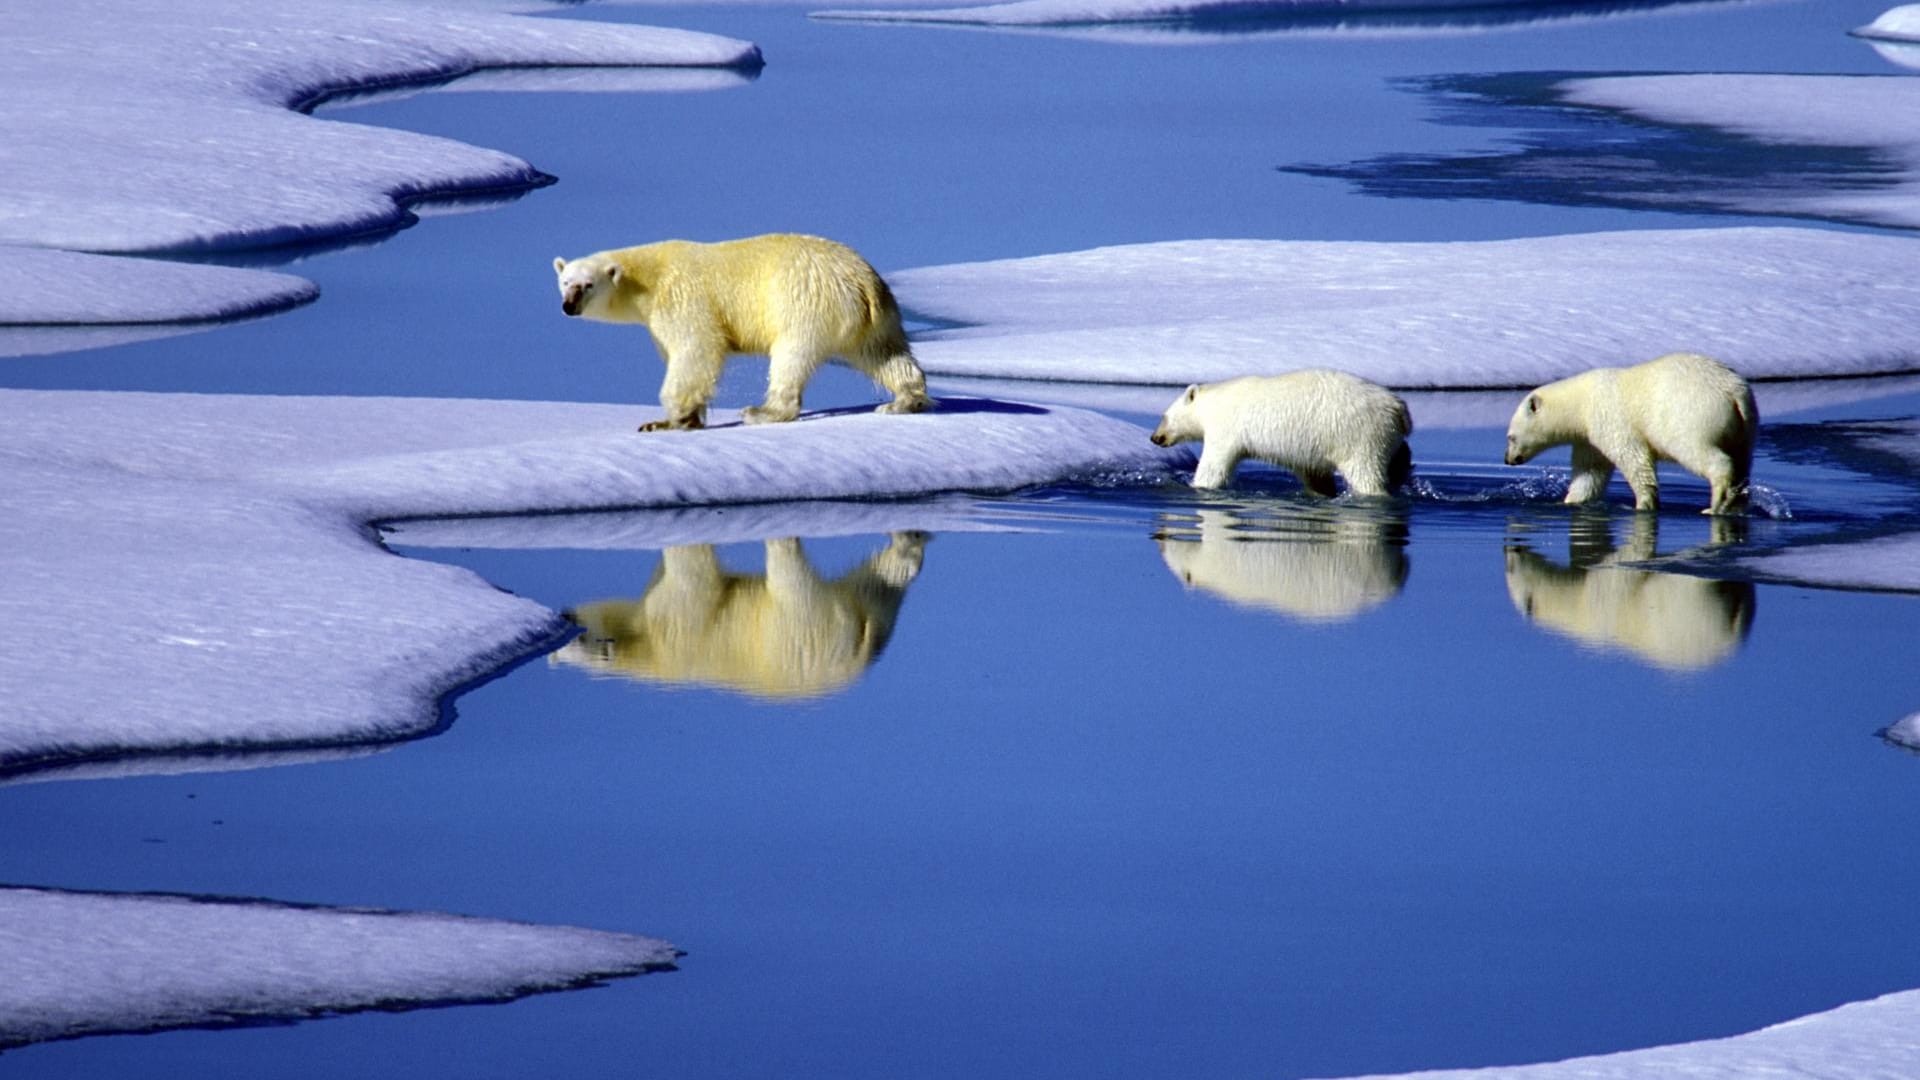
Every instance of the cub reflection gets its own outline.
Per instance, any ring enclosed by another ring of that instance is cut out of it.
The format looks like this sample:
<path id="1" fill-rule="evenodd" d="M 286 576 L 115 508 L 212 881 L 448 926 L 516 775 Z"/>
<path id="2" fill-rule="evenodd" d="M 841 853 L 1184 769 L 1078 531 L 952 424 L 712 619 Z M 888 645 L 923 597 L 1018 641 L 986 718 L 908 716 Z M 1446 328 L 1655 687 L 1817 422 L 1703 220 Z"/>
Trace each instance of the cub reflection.
<path id="1" fill-rule="evenodd" d="M 1359 512 L 1349 507 L 1289 508 L 1283 516 L 1257 515 L 1245 509 L 1199 509 L 1192 515 L 1161 515 L 1161 528 L 1154 535 L 1168 568 L 1190 588 L 1202 589 L 1238 606 L 1262 609 L 1305 621 L 1332 622 L 1352 618 L 1389 600 L 1402 589 L 1411 565 L 1405 551 L 1407 532 L 1404 516 Z"/>
<path id="2" fill-rule="evenodd" d="M 1701 670 L 1723 662 L 1736 652 L 1750 631 L 1757 597 L 1752 583 L 1715 580 L 1621 566 L 1656 556 L 1659 522 L 1653 514 L 1635 514 L 1630 538 L 1624 547 L 1615 548 L 1607 515 L 1576 515 L 1570 530 L 1569 566 L 1559 566 L 1519 542 L 1510 540 L 1505 552 L 1507 586 L 1515 608 L 1530 621 L 1559 634 L 1602 649 L 1625 652 L 1649 664 L 1673 671 Z M 1709 548 L 1744 540 L 1744 521 L 1715 520 Z"/>
<path id="3" fill-rule="evenodd" d="M 710 544 L 666 548 L 643 596 L 636 600 L 606 600 L 581 605 L 566 614 L 584 633 L 552 655 L 551 662 L 641 681 L 723 688 L 767 699 L 811 698 L 838 691 L 852 683 L 888 644 L 906 589 L 920 571 L 928 533 L 901 532 L 854 570 L 831 582 L 818 576 L 796 538 L 766 540 L 764 575 L 728 572 Z"/>

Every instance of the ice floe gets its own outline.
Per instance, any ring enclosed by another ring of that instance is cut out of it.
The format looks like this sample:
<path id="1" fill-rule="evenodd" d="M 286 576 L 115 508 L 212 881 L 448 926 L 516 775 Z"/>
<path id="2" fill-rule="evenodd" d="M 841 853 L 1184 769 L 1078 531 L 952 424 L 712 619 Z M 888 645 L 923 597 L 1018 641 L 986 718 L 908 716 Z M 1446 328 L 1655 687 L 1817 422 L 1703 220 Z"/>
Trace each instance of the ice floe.
<path id="1" fill-rule="evenodd" d="M 1576 0 L 1556 3 L 1539 0 L 1133 0 L 1014 0 L 1004 3 L 955 7 L 863 8 L 817 11 L 812 18 L 852 21 L 897 22 L 1049 31 L 1061 35 L 1132 44 L 1185 44 L 1269 36 L 1419 36 L 1472 33 L 1640 14 L 1667 9 L 1692 9 L 1724 5 L 1729 0 Z"/>
<path id="2" fill-rule="evenodd" d="M 1920 991 L 1905 991 L 1840 1007 L 1729 1038 L 1686 1043 L 1533 1065 L 1428 1071 L 1395 1075 L 1394 1080 L 1657 1080 L 1684 1076 L 1688 1080 L 1752 1080 L 1759 1077 L 1796 1077 L 1832 1080 L 1898 1080 L 1911 1074 L 1920 1057 Z M 1348 1080 L 1389 1080 L 1385 1075 Z"/>
<path id="3" fill-rule="evenodd" d="M 10 180 L 0 194 L 0 242 L 103 252 L 212 250 L 296 242 L 393 227 L 406 221 L 402 200 L 425 194 L 526 186 L 544 179 L 530 165 L 507 154 L 409 132 L 318 119 L 297 113 L 331 93 L 376 86 L 448 80 L 481 68 L 511 66 L 755 66 L 760 60 L 753 45 L 706 34 L 356 0 L 325 4 L 216 0 L 188 5 L 154 5 L 121 0 L 17 0 L 0 8 L 0 35 L 10 46 L 0 85 L 8 107 L 0 118 L 0 169 Z"/>
<path id="4" fill-rule="evenodd" d="M 916 336 L 916 353 L 929 373 L 991 378 L 1172 385 L 1319 366 L 1338 367 L 1403 390 L 1532 386 L 1603 363 L 1635 362 L 1681 348 L 1715 355 L 1752 379 L 1879 374 L 1920 368 L 1920 242 L 1787 227 L 1599 233 L 1487 242 L 1403 243 L 1212 240 L 1132 245 L 1029 258 L 909 270 L 890 277 L 901 302 L 916 315 L 949 325 Z"/>
<path id="5" fill-rule="evenodd" d="M 463 569 L 395 556 L 380 548 L 370 522 L 412 517 L 835 500 L 905 499 L 944 492 L 1005 490 L 1112 472 L 1162 478 L 1192 457 L 1152 448 L 1143 428 L 1083 411 L 958 400 L 920 417 L 833 412 L 774 427 L 717 426 L 703 432 L 636 435 L 633 426 L 658 410 L 610 406 L 405 399 L 297 398 L 0 391 L 0 501 L 14 509 L 0 518 L 0 626 L 0 775 L 48 777 L 243 767 L 419 737 L 440 727 L 439 697 L 571 632 L 557 613 L 499 591 Z M 678 540 L 702 539 L 683 519 Z"/>
<path id="6" fill-rule="evenodd" d="M 288 274 L 44 249 L 0 246 L 0 324 L 36 326 L 169 323 L 224 319 L 273 311 L 311 301 L 319 294 L 316 285 Z"/>
<path id="7" fill-rule="evenodd" d="M 1743 182 L 1735 177 L 1714 185 L 1690 184 L 1669 199 L 1674 203 L 1706 203 L 1732 212 L 1795 215 L 1906 228 L 1920 228 L 1920 122 L 1920 83 L 1908 77 L 1756 74 L 1688 74 L 1585 77 L 1559 81 L 1556 93 L 1568 103 L 1623 112 L 1641 120 L 1679 127 L 1709 128 L 1769 146 L 1789 145 L 1866 151 L 1874 161 L 1851 175 L 1798 184 Z M 1653 194 L 1642 201 L 1657 205 L 1661 197 Z"/>
<path id="8" fill-rule="evenodd" d="M 436 914 L 282 904 L 266 901 L 151 894 L 117 894 L 0 887 L 0 949 L 7 957 L 8 977 L 0 982 L 0 1048 L 93 1035 L 287 1022 L 367 1009 L 394 1010 L 454 1004 L 510 1001 L 528 994 L 592 986 L 606 979 L 672 969 L 678 952 L 666 942 L 634 935 Z"/>
<path id="9" fill-rule="evenodd" d="M 1893 724 L 1881 732 L 1882 737 L 1893 744 L 1920 754 L 1920 713 L 1915 713 Z"/>

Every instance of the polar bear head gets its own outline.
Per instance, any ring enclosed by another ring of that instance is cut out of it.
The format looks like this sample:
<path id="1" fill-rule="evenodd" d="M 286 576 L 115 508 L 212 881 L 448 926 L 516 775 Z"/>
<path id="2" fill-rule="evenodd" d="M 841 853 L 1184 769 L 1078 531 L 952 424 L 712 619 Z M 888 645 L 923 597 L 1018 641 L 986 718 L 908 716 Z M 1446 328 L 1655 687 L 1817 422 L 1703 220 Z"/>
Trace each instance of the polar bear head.
<path id="1" fill-rule="evenodd" d="M 1202 387 L 1196 384 L 1188 386 L 1166 411 L 1150 438 L 1156 446 L 1170 447 L 1180 443 L 1204 438 L 1204 426 L 1198 408 Z"/>
<path id="2" fill-rule="evenodd" d="M 1534 390 L 1518 405 L 1509 425 L 1504 460 L 1507 465 L 1523 464 L 1542 451 L 1568 441 L 1560 416 L 1561 408 L 1557 400 L 1556 383 Z"/>
<path id="3" fill-rule="evenodd" d="M 608 305 L 622 279 L 624 272 L 620 264 L 603 253 L 568 261 L 560 256 L 553 259 L 562 301 L 562 308 L 565 315 L 599 319 L 608 319 Z"/>

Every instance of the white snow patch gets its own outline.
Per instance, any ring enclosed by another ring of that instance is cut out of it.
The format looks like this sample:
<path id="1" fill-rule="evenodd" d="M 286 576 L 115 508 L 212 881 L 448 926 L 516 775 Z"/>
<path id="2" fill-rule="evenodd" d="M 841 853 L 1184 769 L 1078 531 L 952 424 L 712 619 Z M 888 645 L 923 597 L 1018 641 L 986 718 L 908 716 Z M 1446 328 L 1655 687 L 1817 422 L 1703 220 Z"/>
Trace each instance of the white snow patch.
<path id="1" fill-rule="evenodd" d="M 293 111 L 332 91 L 454 78 L 480 68 L 510 66 L 753 66 L 758 50 L 747 43 L 695 32 L 524 17 L 367 0 L 315 4 L 286 0 L 210 0 L 183 5 L 114 0 L 14 0 L 0 8 L 0 40 L 8 41 L 9 61 L 0 71 L 0 175 L 0 243 L 110 252 L 207 250 L 306 241 L 392 227 L 406 220 L 398 200 L 426 193 L 524 186 L 541 179 L 529 165 L 510 155 L 409 132 L 315 119 Z"/>
<path id="2" fill-rule="evenodd" d="M 1291 35 L 1415 35 L 1482 32 L 1489 29 L 1580 21 L 1668 9 L 1714 7 L 1714 0 L 1682 4 L 1671 0 L 1618 0 L 1612 3 L 1571 4 L 1524 0 L 1014 0 L 988 5 L 891 9 L 849 9 L 814 12 L 812 18 L 1011 27 L 1103 28 L 1117 24 L 1240 22 L 1253 24 L 1242 29 L 1207 35 L 1165 28 L 1157 35 L 1140 26 L 1124 36 L 1096 32 L 1087 36 L 1145 44 L 1171 43 L 1185 39 Z M 1299 20 L 1295 26 L 1267 26 L 1288 20 Z"/>
<path id="3" fill-rule="evenodd" d="M 1766 143 L 1870 150 L 1880 158 L 1884 168 L 1867 183 L 1788 186 L 1764 184 L 1714 191 L 1688 191 L 1687 200 L 1713 202 L 1730 211 L 1802 215 L 1920 229 L 1920 122 L 1920 82 L 1901 76 L 1689 74 L 1576 78 L 1557 85 L 1571 103 L 1622 111 L 1644 120 L 1671 125 L 1709 127 Z"/>
<path id="4" fill-rule="evenodd" d="M 1920 42 L 1920 4 L 1909 4 L 1892 8 L 1878 16 L 1873 22 L 1854 31 L 1856 35 L 1865 38 L 1895 41 Z"/>
<path id="5" fill-rule="evenodd" d="M 1881 733 L 1884 738 L 1904 748 L 1920 753 L 1920 712 L 1905 718 L 1890 726 Z"/>
<path id="6" fill-rule="evenodd" d="M 297 398 L 0 391 L 0 505 L 0 581 L 0 774 L 82 767 L 69 775 L 114 773 L 91 764 L 109 758 L 151 759 L 154 771 L 240 767 L 333 748 L 395 742 L 435 730 L 439 696 L 536 648 L 563 630 L 557 614 L 493 588 L 463 569 L 393 556 L 378 546 L 368 522 L 390 518 L 921 496 L 940 492 L 1007 490 L 1111 470 L 1163 476 L 1192 457 L 1151 447 L 1145 429 L 1087 412 L 957 401 L 924 416 L 820 415 L 782 426 L 639 435 L 632 428 L 658 410 L 610 406 L 404 399 Z"/>
<path id="7" fill-rule="evenodd" d="M 1184 388 L 1178 385 L 1099 383 L 939 376 L 932 381 L 935 391 L 1044 402 L 1145 417 L 1161 415 Z M 1920 374 L 1842 379 L 1819 379 L 1757 383 L 1753 387 L 1763 420 L 1773 420 L 1801 413 L 1899 395 L 1920 393 Z M 1522 396 L 1517 388 L 1490 390 L 1401 391 L 1419 432 L 1443 430 L 1505 428 Z"/>
<path id="8" fill-rule="evenodd" d="M 1738 1036 L 1535 1065 L 1427 1071 L 1394 1075 L 1396 1080 L 1752 1080 L 1761 1077 L 1793 1077 L 1805 1080 L 1907 1080 L 1920 1060 L 1920 991 L 1907 991 L 1847 1005 Z M 1384 1075 L 1350 1080 L 1388 1080 Z"/>
<path id="9" fill-rule="evenodd" d="M 319 294 L 316 286 L 304 279 L 279 273 L 53 250 L 0 246 L 0 324 L 25 325 L 165 323 L 237 318 L 309 302 Z"/>
<path id="10" fill-rule="evenodd" d="M 1920 368 L 1920 241 L 1807 229 L 1742 228 L 1602 233 L 1487 242 L 1405 243 L 1204 240 L 1111 247 L 1073 253 L 904 271 L 890 277 L 901 302 L 917 316 L 962 325 L 918 334 L 915 353 L 929 372 L 944 375 L 1174 385 L 1329 365 L 1405 390 L 1531 386 L 1602 364 L 1633 363 L 1676 350 L 1706 352 L 1752 378 L 1880 374 Z"/>
<path id="11" fill-rule="evenodd" d="M 677 953 L 667 942 L 633 935 L 439 914 L 289 905 L 265 901 L 0 888 L 0 953 L 7 957 L 7 978 L 0 981 L 0 1048 L 89 1035 L 300 1020 L 351 1011 L 514 1000 L 527 994 L 592 985 L 600 980 L 671 968 Z"/>

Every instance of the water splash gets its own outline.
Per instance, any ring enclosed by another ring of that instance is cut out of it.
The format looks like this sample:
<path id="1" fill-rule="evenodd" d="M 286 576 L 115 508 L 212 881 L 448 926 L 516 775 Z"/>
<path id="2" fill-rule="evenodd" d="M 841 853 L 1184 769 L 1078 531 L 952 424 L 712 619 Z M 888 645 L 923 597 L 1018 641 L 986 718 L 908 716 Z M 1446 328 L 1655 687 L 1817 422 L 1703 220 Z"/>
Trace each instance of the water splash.
<path id="1" fill-rule="evenodd" d="M 1563 468 L 1543 467 L 1517 479 L 1506 480 L 1489 487 L 1466 490 L 1445 490 L 1434 483 L 1430 477 L 1416 474 L 1405 487 L 1406 493 L 1418 500 L 1454 504 L 1515 503 L 1561 500 L 1570 486 L 1570 471 Z"/>
<path id="2" fill-rule="evenodd" d="M 1749 504 L 1752 510 L 1772 520 L 1792 520 L 1794 515 L 1788 500 L 1783 492 L 1769 486 L 1758 484 L 1750 484 L 1748 490 Z"/>

